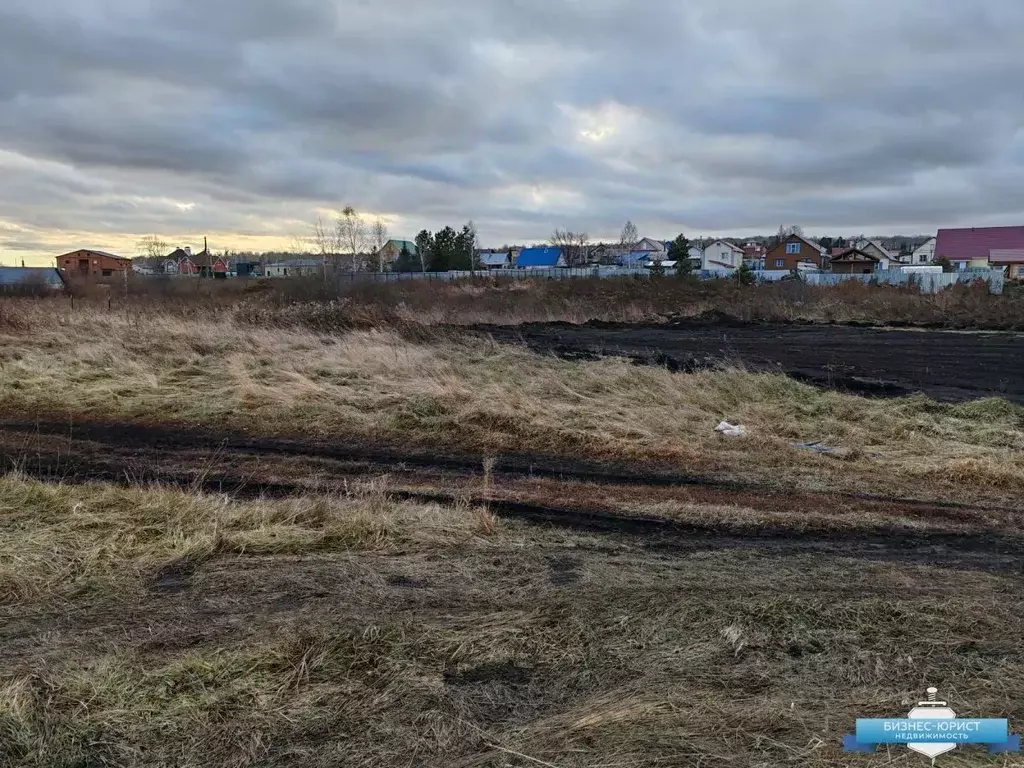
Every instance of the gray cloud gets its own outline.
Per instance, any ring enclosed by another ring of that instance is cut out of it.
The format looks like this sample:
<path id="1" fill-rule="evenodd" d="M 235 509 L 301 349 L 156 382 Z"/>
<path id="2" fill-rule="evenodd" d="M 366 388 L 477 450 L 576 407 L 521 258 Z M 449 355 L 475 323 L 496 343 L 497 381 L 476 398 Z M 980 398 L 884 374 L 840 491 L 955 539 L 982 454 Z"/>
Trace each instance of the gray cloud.
<path id="1" fill-rule="evenodd" d="M 149 4 L 128 0 L 6 0 L 0 8 L 0 174 L 0 248 L 28 250 L 88 234 L 124 240 L 154 232 L 172 238 L 216 231 L 224 240 L 299 235 L 318 210 L 349 205 L 390 218 L 395 235 L 474 219 L 487 243 L 544 239 L 556 225 L 612 236 L 628 216 L 655 235 L 768 231 L 785 221 L 818 230 L 926 232 L 950 223 L 1019 223 L 1024 216 L 1023 58 L 1013 52 L 1024 30 L 1024 5 L 1012 0 L 904 0 L 690 0 L 481 0 L 475 2 L 400 0 L 156 0 Z"/>

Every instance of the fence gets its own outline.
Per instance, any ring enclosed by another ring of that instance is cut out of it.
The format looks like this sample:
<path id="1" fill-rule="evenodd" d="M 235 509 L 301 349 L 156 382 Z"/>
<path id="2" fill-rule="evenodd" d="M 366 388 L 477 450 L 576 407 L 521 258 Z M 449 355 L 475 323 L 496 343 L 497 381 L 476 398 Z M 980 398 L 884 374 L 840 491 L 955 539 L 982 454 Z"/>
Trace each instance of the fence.
<path id="1" fill-rule="evenodd" d="M 412 280 L 447 282 L 478 278 L 509 280 L 557 280 L 630 277 L 638 279 L 649 279 L 655 276 L 651 270 L 643 267 L 631 267 L 595 265 L 586 267 L 572 268 L 499 269 L 493 270 L 434 272 L 350 272 L 330 271 L 330 280 L 344 284 L 375 283 L 388 283 Z M 891 270 L 865 274 L 840 274 L 816 272 L 801 272 L 799 278 L 810 285 L 833 286 L 846 281 L 856 281 L 866 284 L 879 284 L 901 286 L 915 286 L 925 293 L 936 293 L 959 283 L 986 282 L 991 294 L 1002 294 L 1006 277 L 1002 271 L 985 269 L 936 274 Z M 785 270 L 758 270 L 750 273 L 758 284 L 793 279 L 793 272 Z M 736 270 L 695 270 L 692 276 L 700 280 L 710 280 L 735 278 Z M 675 275 L 672 270 L 666 270 L 665 275 L 670 278 Z M 301 277 L 313 278 L 319 275 L 311 273 Z M 178 276 L 173 277 L 180 279 L 198 279 Z M 293 276 L 270 279 L 290 279 Z M 166 279 L 171 276 L 153 276 Z"/>
<path id="2" fill-rule="evenodd" d="M 337 273 L 338 278 L 343 282 L 394 282 L 406 280 L 453 281 L 483 277 L 510 280 L 542 279 L 553 280 L 632 277 L 646 280 L 653 276 L 651 270 L 641 267 L 602 266 L 580 268 L 511 269 L 439 272 Z M 936 293 L 959 283 L 986 282 L 991 294 L 1002 294 L 1005 278 L 1001 270 L 975 270 L 940 274 L 920 273 L 907 273 L 900 270 L 889 270 L 868 274 L 842 274 L 806 272 L 800 274 L 800 279 L 811 285 L 833 286 L 846 281 L 856 281 L 866 284 L 879 284 L 901 286 L 916 285 L 923 293 Z M 792 278 L 792 272 L 783 270 L 760 270 L 751 273 L 757 283 L 775 282 Z M 735 271 L 696 270 L 693 274 L 696 279 L 705 280 L 735 278 Z M 667 276 L 673 276 L 674 272 L 668 271 Z"/>
<path id="3" fill-rule="evenodd" d="M 902 286 L 916 285 L 923 293 L 937 293 L 956 284 L 962 283 L 969 284 L 981 281 L 987 283 L 991 294 L 1002 294 L 1004 288 L 1005 276 L 1001 270 L 971 270 L 948 273 L 909 273 L 898 270 L 889 270 L 868 274 L 850 274 L 810 273 L 803 276 L 807 283 L 814 285 L 837 285 L 841 282 L 853 280 L 868 284 L 882 284 Z"/>

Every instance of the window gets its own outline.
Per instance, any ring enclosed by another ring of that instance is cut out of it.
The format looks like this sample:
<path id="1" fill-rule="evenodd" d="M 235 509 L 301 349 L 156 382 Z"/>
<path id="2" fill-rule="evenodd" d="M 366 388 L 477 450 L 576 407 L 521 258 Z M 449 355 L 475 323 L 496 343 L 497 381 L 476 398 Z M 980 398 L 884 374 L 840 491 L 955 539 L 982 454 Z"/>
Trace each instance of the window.
<path id="1" fill-rule="evenodd" d="M 800 253 L 800 242 L 786 244 L 786 253 L 792 255 Z"/>
<path id="2" fill-rule="evenodd" d="M 925 255 L 920 255 L 919 258 L 919 263 L 923 264 L 927 262 L 927 256 Z"/>
<path id="3" fill-rule="evenodd" d="M 102 276 L 104 277 L 108 277 L 112 276 L 112 270 L 108 269 L 104 269 L 103 271 L 102 269 Z"/>
<path id="4" fill-rule="evenodd" d="M 781 268 L 785 266 L 785 260 L 783 259 L 776 259 L 774 263 L 774 267 Z"/>

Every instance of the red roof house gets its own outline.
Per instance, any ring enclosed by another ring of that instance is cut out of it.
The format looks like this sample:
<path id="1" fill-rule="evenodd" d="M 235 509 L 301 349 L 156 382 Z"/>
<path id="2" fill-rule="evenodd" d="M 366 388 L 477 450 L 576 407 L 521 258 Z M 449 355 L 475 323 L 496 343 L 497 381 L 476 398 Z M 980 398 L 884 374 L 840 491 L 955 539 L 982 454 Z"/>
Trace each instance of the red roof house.
<path id="1" fill-rule="evenodd" d="M 963 268 L 970 267 L 1007 267 L 1008 276 L 1015 277 L 1019 275 L 1021 266 L 1024 265 L 1024 225 L 1014 227 L 998 227 L 951 229 L 939 230 L 936 243 L 935 258 L 946 258 Z"/>

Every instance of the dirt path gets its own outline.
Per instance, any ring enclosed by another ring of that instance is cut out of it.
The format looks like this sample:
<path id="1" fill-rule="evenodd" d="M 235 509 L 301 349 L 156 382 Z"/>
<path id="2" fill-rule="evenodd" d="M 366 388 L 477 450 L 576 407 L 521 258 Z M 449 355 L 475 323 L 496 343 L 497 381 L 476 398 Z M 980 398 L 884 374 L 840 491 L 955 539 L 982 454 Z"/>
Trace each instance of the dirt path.
<path id="1" fill-rule="evenodd" d="M 834 326 L 773 325 L 739 325 L 708 323 L 642 326 L 594 322 L 583 325 L 562 323 L 528 324 L 513 327 L 479 326 L 474 329 L 501 341 L 524 344 L 535 350 L 578 360 L 601 355 L 629 356 L 639 363 L 665 365 L 678 371 L 691 371 L 733 361 L 753 370 L 778 371 L 813 385 L 837 388 L 874 396 L 901 396 L 920 392 L 939 400 L 954 402 L 997 395 L 1024 404 L 1024 335 L 1013 333 L 965 333 L 938 331 L 914 331 Z"/>

